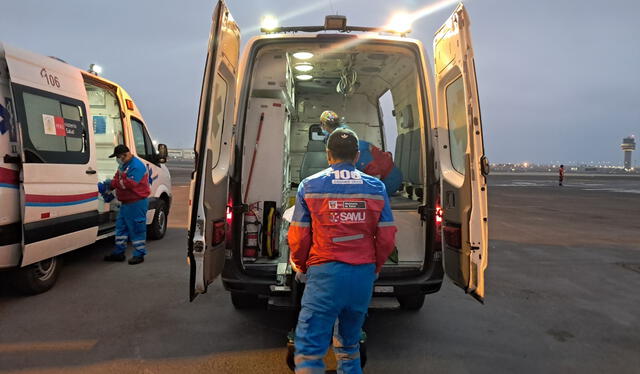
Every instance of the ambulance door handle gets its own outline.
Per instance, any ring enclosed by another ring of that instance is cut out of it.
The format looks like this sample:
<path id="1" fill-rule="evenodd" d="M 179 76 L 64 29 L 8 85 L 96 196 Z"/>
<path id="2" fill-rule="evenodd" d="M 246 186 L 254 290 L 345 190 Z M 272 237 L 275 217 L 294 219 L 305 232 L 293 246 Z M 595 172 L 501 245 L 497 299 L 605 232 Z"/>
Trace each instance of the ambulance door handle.
<path id="1" fill-rule="evenodd" d="M 96 174 L 97 172 L 98 171 L 91 169 L 89 169 L 84 172 L 87 174 Z"/>

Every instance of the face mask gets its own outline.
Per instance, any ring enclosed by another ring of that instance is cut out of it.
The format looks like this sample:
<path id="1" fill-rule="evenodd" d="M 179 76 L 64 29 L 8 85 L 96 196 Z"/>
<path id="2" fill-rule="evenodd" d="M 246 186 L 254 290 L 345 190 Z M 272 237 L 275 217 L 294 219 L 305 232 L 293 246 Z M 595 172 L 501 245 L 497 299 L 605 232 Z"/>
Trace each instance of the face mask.
<path id="1" fill-rule="evenodd" d="M 124 164 L 124 163 L 120 158 L 116 158 L 116 161 L 120 166 Z"/>
<path id="2" fill-rule="evenodd" d="M 326 137 L 330 135 L 330 133 L 324 129 L 322 129 L 322 134 Z"/>

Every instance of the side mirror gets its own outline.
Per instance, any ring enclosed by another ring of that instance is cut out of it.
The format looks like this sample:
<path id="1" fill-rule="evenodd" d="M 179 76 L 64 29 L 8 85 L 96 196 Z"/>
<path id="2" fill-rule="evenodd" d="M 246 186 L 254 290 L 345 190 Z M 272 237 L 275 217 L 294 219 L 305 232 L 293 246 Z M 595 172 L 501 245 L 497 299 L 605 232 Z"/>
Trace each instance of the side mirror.
<path id="1" fill-rule="evenodd" d="M 164 144 L 159 144 L 158 147 L 158 161 L 161 163 L 166 163 L 168 155 L 168 150 L 166 145 Z"/>

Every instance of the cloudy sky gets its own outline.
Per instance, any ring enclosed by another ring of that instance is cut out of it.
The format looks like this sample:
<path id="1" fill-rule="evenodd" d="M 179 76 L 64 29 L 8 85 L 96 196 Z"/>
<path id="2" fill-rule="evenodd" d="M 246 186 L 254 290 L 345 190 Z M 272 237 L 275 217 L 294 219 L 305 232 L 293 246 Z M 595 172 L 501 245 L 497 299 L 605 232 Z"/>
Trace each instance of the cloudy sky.
<path id="1" fill-rule="evenodd" d="M 607 161 L 620 164 L 623 158 L 619 147 L 622 137 L 631 134 L 640 135 L 640 42 L 639 2 L 634 0 L 466 0 L 471 18 L 487 154 L 492 162 L 528 161 L 540 162 L 555 161 L 570 162 Z M 155 138 L 174 147 L 192 147 L 209 28 L 215 0 L 120 0 L 98 1 L 74 0 L 41 1 L 37 0 L 1 0 L 0 41 L 43 54 L 57 56 L 80 68 L 96 62 L 104 67 L 104 76 L 123 85 L 136 100 Z M 298 0 L 228 0 L 228 4 L 243 33 L 243 41 L 256 34 L 260 17 L 267 13 L 280 17 L 283 25 L 322 25 L 324 15 L 337 12 L 346 15 L 351 25 L 374 26 L 386 24 L 390 13 L 399 9 L 414 11 L 436 2 L 432 0 L 338 0 L 313 2 Z M 429 51 L 433 34 L 453 9 L 452 5 L 415 22 L 412 36 L 423 41 Z"/>

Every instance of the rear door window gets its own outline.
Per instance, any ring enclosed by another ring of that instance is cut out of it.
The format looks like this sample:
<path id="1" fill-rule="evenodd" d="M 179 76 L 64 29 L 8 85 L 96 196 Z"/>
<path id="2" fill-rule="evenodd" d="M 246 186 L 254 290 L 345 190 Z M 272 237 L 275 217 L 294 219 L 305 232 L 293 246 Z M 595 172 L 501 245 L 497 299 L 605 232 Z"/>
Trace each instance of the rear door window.
<path id="1" fill-rule="evenodd" d="M 450 149 L 452 165 L 461 174 L 465 175 L 465 156 L 468 142 L 467 133 L 467 124 L 463 80 L 461 76 L 449 85 L 446 89 L 446 96 L 447 114 Z"/>
<path id="2" fill-rule="evenodd" d="M 86 164 L 89 160 L 90 152 L 85 107 L 82 101 L 23 86 L 14 85 L 18 118 L 22 128 L 23 142 L 23 148 L 26 163 Z"/>

